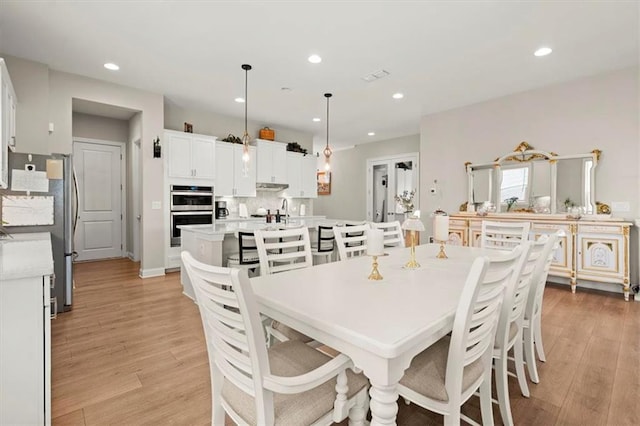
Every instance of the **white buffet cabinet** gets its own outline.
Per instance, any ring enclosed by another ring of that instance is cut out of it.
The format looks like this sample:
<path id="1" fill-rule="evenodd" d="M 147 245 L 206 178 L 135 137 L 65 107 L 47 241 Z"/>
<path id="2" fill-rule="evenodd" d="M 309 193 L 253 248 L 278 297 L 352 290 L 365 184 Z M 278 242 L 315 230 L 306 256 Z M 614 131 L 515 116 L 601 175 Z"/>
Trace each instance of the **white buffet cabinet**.
<path id="1" fill-rule="evenodd" d="M 17 234 L 11 239 L 0 239 L 0 425 L 51 425 L 51 370 L 50 289 L 53 272 L 53 263 L 50 233 L 33 233 L 31 234 Z"/>
<path id="2" fill-rule="evenodd" d="M 568 279 L 574 293 L 580 281 L 618 284 L 622 286 L 625 300 L 629 300 L 630 281 L 629 258 L 629 234 L 631 223 L 606 217 L 584 217 L 580 219 L 568 219 L 564 214 L 546 214 L 504 213 L 490 214 L 484 217 L 478 216 L 474 213 L 460 213 L 451 216 L 450 225 L 449 244 L 479 246 L 482 224 L 482 220 L 503 221 L 527 221 L 531 223 L 530 239 L 537 238 L 541 235 L 561 231 L 560 244 L 554 255 L 549 276 Z"/>

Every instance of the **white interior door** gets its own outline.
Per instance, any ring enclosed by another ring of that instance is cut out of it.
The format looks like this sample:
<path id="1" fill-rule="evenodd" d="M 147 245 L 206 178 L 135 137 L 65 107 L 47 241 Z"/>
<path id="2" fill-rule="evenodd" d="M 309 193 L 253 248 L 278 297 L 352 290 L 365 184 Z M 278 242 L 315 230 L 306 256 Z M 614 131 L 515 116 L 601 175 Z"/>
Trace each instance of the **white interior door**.
<path id="1" fill-rule="evenodd" d="M 418 153 L 409 153 L 367 160 L 367 220 L 375 222 L 389 222 L 397 220 L 402 221 L 405 216 L 403 207 L 395 201 L 395 197 L 405 192 L 416 191 L 413 200 L 414 210 L 419 209 L 418 190 Z"/>
<path id="2" fill-rule="evenodd" d="M 123 257 L 122 236 L 122 147 L 115 145 L 107 145 L 74 141 L 73 154 L 78 183 L 78 220 L 75 238 L 75 247 L 78 254 L 77 260 L 91 260 L 118 257 Z"/>

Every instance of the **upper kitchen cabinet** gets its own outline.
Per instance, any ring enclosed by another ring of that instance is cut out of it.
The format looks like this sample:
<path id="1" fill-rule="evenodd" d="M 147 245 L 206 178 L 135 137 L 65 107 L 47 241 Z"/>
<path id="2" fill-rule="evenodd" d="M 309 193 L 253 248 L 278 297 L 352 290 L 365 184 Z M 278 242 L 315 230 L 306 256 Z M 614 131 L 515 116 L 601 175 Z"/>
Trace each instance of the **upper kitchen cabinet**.
<path id="1" fill-rule="evenodd" d="M 4 59 L 0 58 L 0 140 L 1 144 L 0 149 L 0 188 L 7 188 L 8 182 L 8 148 L 14 149 L 16 141 L 16 113 L 17 99 Z"/>
<path id="2" fill-rule="evenodd" d="M 287 151 L 286 162 L 287 171 L 288 175 L 287 182 L 289 186 L 285 193 L 286 196 L 293 198 L 317 198 L 316 168 L 316 158 L 311 155 L 306 155 Z"/>
<path id="3" fill-rule="evenodd" d="M 167 176 L 175 183 L 193 184 L 193 183 L 213 185 L 216 176 L 215 169 L 215 147 L 216 137 L 165 130 L 165 137 L 167 148 Z"/>
<path id="4" fill-rule="evenodd" d="M 257 159 L 256 157 L 257 171 L 257 182 L 262 183 L 278 183 L 280 184 L 287 183 L 287 159 L 286 144 L 270 141 L 260 139 L 256 139 Z"/>
<path id="5" fill-rule="evenodd" d="M 215 171 L 216 185 L 214 191 L 216 196 L 256 197 L 256 178 L 257 174 L 256 159 L 256 147 L 252 146 L 249 147 L 250 159 L 249 166 L 246 175 L 243 171 L 242 156 L 244 147 L 240 144 L 235 144 L 224 142 L 216 142 L 216 154 Z"/>

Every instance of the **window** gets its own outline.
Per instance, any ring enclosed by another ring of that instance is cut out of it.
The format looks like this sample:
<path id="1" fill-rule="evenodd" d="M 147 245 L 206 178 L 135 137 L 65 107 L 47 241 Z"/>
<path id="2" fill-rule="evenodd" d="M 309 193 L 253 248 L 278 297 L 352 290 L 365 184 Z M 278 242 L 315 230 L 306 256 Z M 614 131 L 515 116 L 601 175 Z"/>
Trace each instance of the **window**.
<path id="1" fill-rule="evenodd" d="M 529 167 L 522 167 L 518 168 L 502 169 L 501 196 L 501 202 L 509 198 L 516 197 L 519 201 L 523 201 L 527 200 L 528 196 Z"/>

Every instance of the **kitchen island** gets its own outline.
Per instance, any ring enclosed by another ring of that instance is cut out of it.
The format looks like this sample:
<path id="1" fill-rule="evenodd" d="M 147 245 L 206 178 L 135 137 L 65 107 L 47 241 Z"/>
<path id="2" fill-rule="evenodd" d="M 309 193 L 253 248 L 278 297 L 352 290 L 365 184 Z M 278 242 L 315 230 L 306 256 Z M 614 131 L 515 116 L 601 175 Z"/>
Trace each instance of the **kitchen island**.
<path id="1" fill-rule="evenodd" d="M 181 226 L 181 249 L 190 252 L 195 259 L 206 264 L 217 266 L 225 266 L 226 257 L 230 254 L 238 251 L 237 232 L 267 229 L 278 229 L 304 226 L 314 230 L 320 225 L 332 226 L 336 224 L 348 223 L 348 220 L 328 219 L 323 216 L 291 216 L 287 222 L 273 223 L 266 223 L 264 218 L 230 219 L 216 220 L 213 225 L 189 225 Z M 181 279 L 184 294 L 192 299 L 195 298 L 192 286 L 184 268 L 181 268 Z"/>

